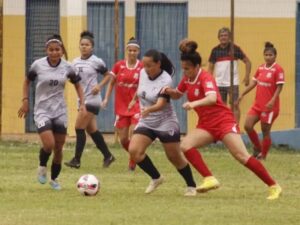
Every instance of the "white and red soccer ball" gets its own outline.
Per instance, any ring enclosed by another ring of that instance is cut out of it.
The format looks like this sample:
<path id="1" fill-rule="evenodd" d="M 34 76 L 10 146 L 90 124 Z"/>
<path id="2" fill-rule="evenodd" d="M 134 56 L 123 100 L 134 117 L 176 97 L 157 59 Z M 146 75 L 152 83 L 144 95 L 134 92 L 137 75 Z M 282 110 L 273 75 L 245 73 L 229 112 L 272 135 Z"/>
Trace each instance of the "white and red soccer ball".
<path id="1" fill-rule="evenodd" d="M 90 174 L 84 174 L 86 175 L 82 175 L 77 182 L 77 189 L 82 195 L 89 196 L 93 196 L 97 194 L 100 188 L 100 184 L 98 179 L 94 175 Z"/>

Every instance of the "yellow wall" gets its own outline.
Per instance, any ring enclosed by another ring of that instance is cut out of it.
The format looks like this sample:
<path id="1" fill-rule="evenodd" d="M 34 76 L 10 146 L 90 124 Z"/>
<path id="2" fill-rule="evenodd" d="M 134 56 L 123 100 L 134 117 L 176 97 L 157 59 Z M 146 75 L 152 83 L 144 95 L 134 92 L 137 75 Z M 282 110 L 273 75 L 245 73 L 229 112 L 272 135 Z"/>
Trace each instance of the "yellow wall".
<path id="1" fill-rule="evenodd" d="M 60 24 L 60 29 L 62 37 L 64 41 L 65 47 L 67 50 L 68 56 L 68 60 L 71 61 L 80 55 L 79 47 L 80 33 L 87 28 L 86 21 L 86 17 L 76 16 L 71 16 L 67 17 L 61 17 Z M 74 86 L 69 81 L 66 86 L 65 96 L 68 109 L 68 134 L 72 136 L 75 135 L 75 122 L 77 114 L 77 97 L 76 92 Z"/>
<path id="2" fill-rule="evenodd" d="M 252 62 L 252 67 L 251 76 L 253 75 L 260 64 L 264 63 L 263 54 L 264 45 L 265 41 L 271 41 L 277 49 L 277 62 L 285 69 L 286 83 L 280 96 L 281 100 L 281 111 L 279 116 L 274 125 L 274 130 L 281 130 L 294 128 L 295 120 L 295 19 L 275 18 L 237 18 L 235 21 L 235 43 L 240 46 Z M 217 33 L 219 28 L 225 26 L 230 27 L 230 20 L 227 18 L 189 18 L 189 38 L 196 40 L 199 46 L 198 50 L 201 54 L 203 59 L 203 67 L 207 69 L 209 55 L 212 48 L 218 44 Z M 240 126 L 243 127 L 245 116 L 253 101 L 255 92 L 254 90 L 246 96 L 241 105 L 241 117 Z M 195 127 L 195 114 L 189 114 L 188 123 L 188 129 L 191 129 Z M 244 76 L 245 70 L 244 64 L 239 62 L 240 80 L 242 80 Z M 240 91 L 243 91 L 244 86 L 240 84 Z"/>
<path id="3" fill-rule="evenodd" d="M 25 129 L 25 120 L 17 118 L 17 111 L 21 105 L 22 93 L 22 88 L 25 75 L 25 16 L 4 16 L 3 21 L 3 60 L 2 97 L 2 133 L 24 133 Z"/>

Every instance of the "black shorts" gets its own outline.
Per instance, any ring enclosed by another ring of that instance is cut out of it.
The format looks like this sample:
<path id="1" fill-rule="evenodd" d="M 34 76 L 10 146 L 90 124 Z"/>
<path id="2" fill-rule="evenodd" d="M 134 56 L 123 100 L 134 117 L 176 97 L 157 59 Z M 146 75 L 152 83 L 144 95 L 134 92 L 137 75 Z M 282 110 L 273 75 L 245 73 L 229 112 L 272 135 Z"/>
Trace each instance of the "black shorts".
<path id="1" fill-rule="evenodd" d="M 41 133 L 47 130 L 51 130 L 54 132 L 52 133 L 63 134 L 67 134 L 67 129 L 64 124 L 55 119 L 51 119 L 53 120 L 48 120 L 43 123 L 45 124 L 40 124 L 37 128 L 38 133 Z"/>
<path id="2" fill-rule="evenodd" d="M 169 143 L 176 142 L 180 142 L 180 132 L 179 130 L 163 131 L 159 131 L 152 129 L 144 127 L 138 127 L 132 132 L 135 134 L 140 134 L 144 135 L 148 137 L 154 141 L 157 137 L 162 143 Z"/>
<path id="3" fill-rule="evenodd" d="M 86 106 L 86 110 L 89 112 L 94 113 L 92 114 L 98 115 L 100 110 L 100 106 L 96 106 L 87 104 L 84 106 Z"/>

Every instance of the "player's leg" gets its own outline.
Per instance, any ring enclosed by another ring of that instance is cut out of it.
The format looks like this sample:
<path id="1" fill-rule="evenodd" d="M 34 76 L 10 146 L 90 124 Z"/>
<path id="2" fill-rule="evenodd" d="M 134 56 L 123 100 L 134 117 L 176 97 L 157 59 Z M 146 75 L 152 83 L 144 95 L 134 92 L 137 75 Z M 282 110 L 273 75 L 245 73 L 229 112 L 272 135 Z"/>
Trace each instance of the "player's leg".
<path id="1" fill-rule="evenodd" d="M 147 148 L 153 141 L 156 138 L 154 134 L 150 129 L 144 128 L 139 128 L 135 130 L 130 142 L 129 148 L 129 152 L 130 156 L 144 172 L 150 176 L 152 180 L 151 180 L 149 185 L 148 186 L 145 191 L 146 194 L 153 192 L 159 185 L 163 183 L 164 179 L 157 169 L 154 165 L 150 158 L 146 153 Z"/>
<path id="2" fill-rule="evenodd" d="M 116 117 L 115 126 L 117 130 L 119 138 L 120 138 L 120 142 L 123 148 L 128 152 L 128 148 L 130 143 L 131 131 L 133 131 L 129 128 L 131 128 L 131 117 L 129 116 L 121 116 L 117 115 Z M 134 171 L 136 166 L 136 163 L 130 158 L 129 157 L 128 167 L 130 171 Z M 136 121 L 135 124 L 137 123 Z"/>
<path id="3" fill-rule="evenodd" d="M 66 162 L 65 163 L 66 166 L 74 168 L 80 168 L 81 158 L 86 142 L 86 135 L 85 130 L 87 126 L 91 119 L 92 119 L 93 115 L 91 112 L 85 111 L 79 111 L 77 115 L 75 126 L 76 138 L 75 150 L 75 154 L 73 158 L 70 161 Z"/>
<path id="4" fill-rule="evenodd" d="M 274 199 L 278 198 L 281 192 L 281 188 L 280 187 L 273 179 L 269 174 L 265 167 L 262 164 L 262 163 L 252 156 L 249 155 L 240 135 L 241 134 L 231 133 L 227 133 L 222 140 L 224 144 L 228 149 L 234 158 L 244 165 L 260 178 L 264 183 L 268 185 L 270 189 L 270 193 L 268 197 L 268 199 Z"/>
<path id="5" fill-rule="evenodd" d="M 240 109 L 239 104 L 232 104 L 234 105 L 234 109 L 233 111 L 235 119 L 237 123 L 238 124 L 239 124 L 240 118 Z M 236 102 L 239 96 L 239 87 L 238 85 L 234 85 L 233 88 L 233 102 Z M 230 104 L 231 106 L 231 103 Z"/>
<path id="6" fill-rule="evenodd" d="M 255 124 L 260 120 L 259 116 L 255 110 L 251 109 L 250 110 L 247 115 L 246 118 L 244 126 L 245 131 L 246 131 L 249 138 L 253 145 L 253 156 L 256 157 L 258 156 L 261 151 L 261 144 L 257 133 L 255 129 L 254 128 Z"/>
<path id="7" fill-rule="evenodd" d="M 211 134 L 206 131 L 202 129 L 197 128 L 189 132 L 182 140 L 180 146 L 181 150 L 184 154 L 187 159 L 193 166 L 204 178 L 204 180 L 202 184 L 198 187 L 197 186 L 197 191 L 201 192 L 205 192 L 216 188 L 219 187 L 220 183 L 218 181 L 213 175 L 212 173 L 207 166 L 200 153 L 197 149 L 207 145 L 213 142 L 215 140 L 214 139 Z"/>
<path id="8" fill-rule="evenodd" d="M 109 167 L 111 163 L 115 161 L 115 158 L 110 151 L 106 143 L 102 134 L 98 129 L 97 127 L 97 123 L 95 115 L 93 115 L 93 116 L 89 123 L 87 127 L 87 131 L 91 137 L 96 146 L 100 151 L 104 157 L 103 162 L 103 167 L 105 168 Z"/>

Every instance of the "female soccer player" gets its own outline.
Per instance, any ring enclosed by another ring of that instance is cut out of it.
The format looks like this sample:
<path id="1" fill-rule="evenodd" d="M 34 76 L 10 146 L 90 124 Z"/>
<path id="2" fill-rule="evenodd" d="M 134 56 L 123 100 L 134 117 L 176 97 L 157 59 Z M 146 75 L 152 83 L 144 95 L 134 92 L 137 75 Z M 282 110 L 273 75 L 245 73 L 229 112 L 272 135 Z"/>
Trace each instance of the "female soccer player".
<path id="1" fill-rule="evenodd" d="M 28 93 L 30 82 L 36 81 L 34 113 L 34 119 L 42 144 L 39 156 L 38 180 L 41 184 L 45 184 L 47 181 L 47 163 L 52 151 L 54 154 L 51 169 L 51 177 L 50 184 L 54 190 L 60 190 L 61 187 L 57 180 L 61 170 L 62 154 L 63 144 L 64 146 L 67 130 L 67 112 L 64 97 L 64 89 L 66 80 L 68 79 L 74 84 L 79 100 L 80 107 L 79 111 L 85 112 L 84 99 L 83 91 L 79 83 L 80 79 L 71 65 L 66 61 L 62 57 L 66 52 L 60 35 L 54 35 L 49 37 L 46 43 L 46 49 L 47 57 L 44 57 L 33 62 L 25 79 L 23 87 L 23 94 L 22 105 L 18 112 L 18 116 L 21 118 L 27 115 L 29 108 L 29 104 Z"/>
<path id="2" fill-rule="evenodd" d="M 271 42 L 266 42 L 263 54 L 264 54 L 265 64 L 259 66 L 249 86 L 246 88 L 238 99 L 237 104 L 238 104 L 246 94 L 256 87 L 256 95 L 254 103 L 247 114 L 245 123 L 244 127 L 250 139 L 254 146 L 254 153 L 253 155 L 259 159 L 265 159 L 270 148 L 271 144 L 271 140 L 270 133 L 273 123 L 277 117 L 279 113 L 279 96 L 284 84 L 284 72 L 281 66 L 276 62 L 277 51 Z M 258 136 L 254 128 L 255 124 L 259 121 L 261 122 L 261 128 L 263 136 L 261 145 Z"/>
<path id="3" fill-rule="evenodd" d="M 65 162 L 65 165 L 70 167 L 79 168 L 81 163 L 81 158 L 86 142 L 86 135 L 85 130 L 90 135 L 93 141 L 104 156 L 103 163 L 104 168 L 108 167 L 115 159 L 109 150 L 100 131 L 97 128 L 96 114 L 97 116 L 100 110 L 101 98 L 100 92 L 104 85 L 107 84 L 110 78 L 110 74 L 103 60 L 93 55 L 94 37 L 92 33 L 88 31 L 85 31 L 80 34 L 80 42 L 79 47 L 81 54 L 81 56 L 73 60 L 73 64 L 81 78 L 81 84 L 84 90 L 86 111 L 79 111 L 77 116 L 76 125 L 75 123 L 76 138 L 75 155 L 69 162 Z M 100 83 L 98 84 L 97 78 L 100 72 L 104 76 Z"/>
<path id="4" fill-rule="evenodd" d="M 146 153 L 147 147 L 157 138 L 161 141 L 167 156 L 170 161 L 177 169 L 184 179 L 187 185 L 185 196 L 196 196 L 196 185 L 194 181 L 190 167 L 180 151 L 179 145 L 180 141 L 180 133 L 178 120 L 169 98 L 170 97 L 164 94 L 160 94 L 161 88 L 167 85 L 172 85 L 172 79 L 170 75 L 174 73 L 174 69 L 172 64 L 164 54 L 157 51 L 158 50 L 151 49 L 146 52 L 143 58 L 144 69 L 141 70 L 137 94 L 140 102 L 141 112 L 141 117 L 137 125 L 134 130 L 129 147 L 129 152 L 131 157 L 145 173 L 147 173 L 152 179 L 149 185 L 146 189 L 145 193 L 151 193 L 164 181 L 164 177 L 160 174 Z"/>
<path id="5" fill-rule="evenodd" d="M 184 75 L 176 90 L 166 86 L 161 92 L 171 96 L 171 98 L 178 99 L 186 92 L 188 101 L 183 104 L 183 108 L 187 110 L 194 109 L 199 117 L 198 123 L 196 128 L 188 133 L 181 142 L 181 148 L 189 162 L 199 171 L 204 178 L 203 184 L 197 187 L 197 191 L 204 192 L 219 187 L 219 183 L 209 170 L 196 148 L 204 146 L 219 140 L 223 142 L 235 159 L 244 165 L 253 172 L 265 183 L 269 186 L 270 193 L 268 199 L 277 199 L 282 191 L 280 186 L 274 181 L 261 163 L 256 159 L 249 155 L 240 135 L 238 126 L 230 109 L 226 107 L 222 101 L 217 87 L 215 81 L 211 75 L 201 68 L 201 57 L 197 51 L 197 43 L 186 39 L 180 43 L 181 57 L 181 65 Z"/>
<path id="6" fill-rule="evenodd" d="M 107 90 L 105 98 L 103 101 L 103 106 L 106 106 L 114 86 L 115 86 L 115 110 L 116 118 L 115 125 L 121 144 L 127 152 L 130 141 L 130 135 L 133 128 L 138 122 L 140 110 L 138 101 L 128 110 L 129 103 L 131 102 L 134 97 L 136 93 L 139 79 L 139 75 L 140 71 L 143 67 L 142 62 L 138 60 L 138 56 L 140 52 L 140 46 L 138 42 L 132 37 L 128 42 L 126 48 L 127 54 L 127 58 L 124 60 L 118 61 L 114 66 L 112 70 L 113 75 Z M 136 165 L 134 161 L 130 159 L 129 162 L 129 170 L 134 170 Z"/>

